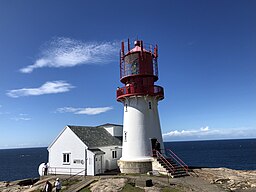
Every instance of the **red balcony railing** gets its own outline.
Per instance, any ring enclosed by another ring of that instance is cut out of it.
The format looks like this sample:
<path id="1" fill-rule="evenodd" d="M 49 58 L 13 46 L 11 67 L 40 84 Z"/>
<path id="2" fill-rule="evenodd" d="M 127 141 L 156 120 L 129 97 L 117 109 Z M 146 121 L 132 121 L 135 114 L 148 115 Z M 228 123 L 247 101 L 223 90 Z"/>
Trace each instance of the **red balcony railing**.
<path id="1" fill-rule="evenodd" d="M 118 101 L 124 99 L 126 97 L 140 95 L 146 95 L 155 96 L 159 97 L 159 100 L 162 100 L 164 97 L 164 89 L 160 86 L 154 85 L 149 87 L 141 86 L 142 87 L 131 85 L 133 84 L 129 84 L 124 87 L 120 88 L 118 88 L 116 93 Z"/>

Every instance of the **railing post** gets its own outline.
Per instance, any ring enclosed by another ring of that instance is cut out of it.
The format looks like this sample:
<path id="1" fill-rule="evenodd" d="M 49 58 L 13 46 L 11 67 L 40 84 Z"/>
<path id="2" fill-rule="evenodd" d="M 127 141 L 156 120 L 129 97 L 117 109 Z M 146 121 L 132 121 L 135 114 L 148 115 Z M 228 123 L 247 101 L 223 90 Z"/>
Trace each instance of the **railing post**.
<path id="1" fill-rule="evenodd" d="M 159 152 L 155 150 L 156 154 L 156 156 L 160 158 L 167 166 L 174 174 L 175 170 L 175 169 L 171 163 Z"/>
<path id="2" fill-rule="evenodd" d="M 171 156 L 186 172 L 188 172 L 188 167 L 175 153 L 169 149 L 167 150 L 169 151 Z"/>

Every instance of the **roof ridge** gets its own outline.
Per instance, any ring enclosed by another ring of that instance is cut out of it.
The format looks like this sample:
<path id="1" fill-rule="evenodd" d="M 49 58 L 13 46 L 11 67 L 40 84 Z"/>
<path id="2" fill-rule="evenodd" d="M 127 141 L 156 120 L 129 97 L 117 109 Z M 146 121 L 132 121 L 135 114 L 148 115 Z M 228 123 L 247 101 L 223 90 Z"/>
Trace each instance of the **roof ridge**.
<path id="1" fill-rule="evenodd" d="M 108 125 L 119 126 L 124 126 L 120 124 L 108 123 L 104 123 L 106 124 L 99 125 L 96 127 L 100 127 Z"/>
<path id="2" fill-rule="evenodd" d="M 76 125 L 66 125 L 69 127 L 79 127 L 92 128 L 96 128 L 98 126 L 90 126 Z"/>

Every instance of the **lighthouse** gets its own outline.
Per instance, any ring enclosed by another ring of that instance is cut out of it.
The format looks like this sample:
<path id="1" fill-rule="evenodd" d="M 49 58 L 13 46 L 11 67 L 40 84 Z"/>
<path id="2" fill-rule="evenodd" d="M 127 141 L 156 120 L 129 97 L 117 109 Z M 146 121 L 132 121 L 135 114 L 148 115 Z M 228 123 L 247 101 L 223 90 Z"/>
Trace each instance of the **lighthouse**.
<path id="1" fill-rule="evenodd" d="M 153 153 L 157 146 L 160 153 L 164 154 L 164 149 L 161 131 L 158 109 L 158 102 L 164 99 L 164 88 L 154 84 L 158 79 L 158 46 L 144 44 L 142 40 L 136 40 L 132 48 L 128 39 L 127 45 L 125 42 L 121 42 L 120 61 L 120 80 L 124 87 L 118 87 L 116 94 L 117 94 L 117 100 L 123 104 L 123 109 L 124 113 L 123 120 L 123 131 L 122 156 L 118 163 L 120 169 L 122 173 L 145 173 L 152 170 Z"/>

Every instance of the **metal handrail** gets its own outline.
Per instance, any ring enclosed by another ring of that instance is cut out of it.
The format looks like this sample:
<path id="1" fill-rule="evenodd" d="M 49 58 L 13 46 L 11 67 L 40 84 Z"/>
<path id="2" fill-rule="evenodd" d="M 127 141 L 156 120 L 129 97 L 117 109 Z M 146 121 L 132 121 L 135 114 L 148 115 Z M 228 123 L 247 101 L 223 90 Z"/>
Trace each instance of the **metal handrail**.
<path id="1" fill-rule="evenodd" d="M 73 177 L 76 176 L 81 173 L 84 172 L 86 173 L 86 169 L 83 170 L 79 172 L 74 175 L 70 176 L 69 178 L 65 179 L 67 181 Z M 85 176 L 84 174 L 83 176 Z"/>
<path id="2" fill-rule="evenodd" d="M 170 149 L 166 149 L 171 153 L 169 153 L 174 160 L 183 168 L 184 168 L 184 170 L 188 171 L 188 165 L 186 165 L 174 152 Z"/>
<path id="3" fill-rule="evenodd" d="M 75 170 L 80 170 L 83 168 L 75 168 L 59 167 L 48 167 L 48 174 L 52 174 L 56 175 L 58 171 L 59 174 L 69 174 L 70 176 L 72 175 L 73 177 L 73 174 L 78 174 L 86 170 L 86 169 L 81 170 L 83 171 L 76 172 L 74 173 Z"/>
<path id="4" fill-rule="evenodd" d="M 159 151 L 155 150 L 153 150 L 153 154 L 154 152 L 157 156 L 158 157 L 162 160 L 169 169 L 171 169 L 172 173 L 176 172 L 175 171 L 175 167 L 172 165 L 171 164 Z"/>

